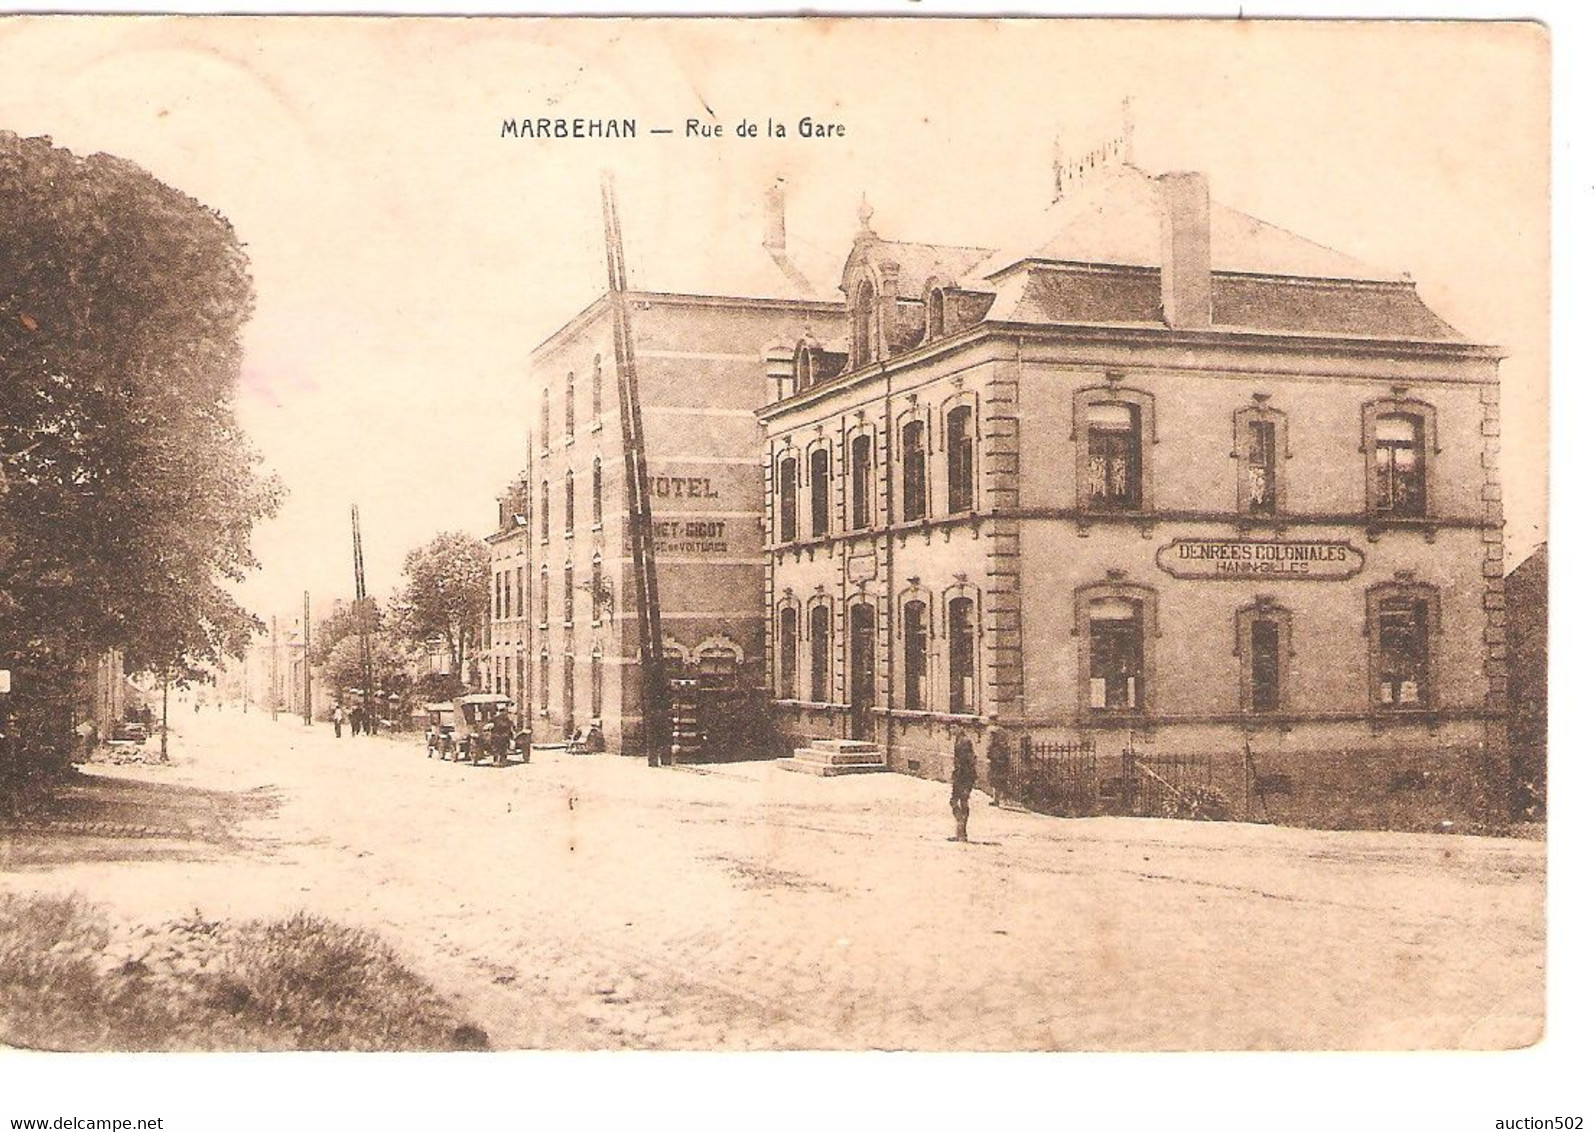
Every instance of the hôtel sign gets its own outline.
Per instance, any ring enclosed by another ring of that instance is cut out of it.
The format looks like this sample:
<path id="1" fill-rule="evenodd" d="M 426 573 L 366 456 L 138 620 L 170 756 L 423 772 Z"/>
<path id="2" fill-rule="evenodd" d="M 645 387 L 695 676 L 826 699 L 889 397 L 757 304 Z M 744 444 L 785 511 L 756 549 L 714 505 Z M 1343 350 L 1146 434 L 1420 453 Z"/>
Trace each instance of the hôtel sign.
<path id="1" fill-rule="evenodd" d="M 1364 553 L 1344 542 L 1291 540 L 1177 539 L 1158 550 L 1156 558 L 1158 567 L 1177 578 L 1228 580 L 1273 579 L 1286 580 L 1342 580 L 1358 574 L 1364 566 Z"/>

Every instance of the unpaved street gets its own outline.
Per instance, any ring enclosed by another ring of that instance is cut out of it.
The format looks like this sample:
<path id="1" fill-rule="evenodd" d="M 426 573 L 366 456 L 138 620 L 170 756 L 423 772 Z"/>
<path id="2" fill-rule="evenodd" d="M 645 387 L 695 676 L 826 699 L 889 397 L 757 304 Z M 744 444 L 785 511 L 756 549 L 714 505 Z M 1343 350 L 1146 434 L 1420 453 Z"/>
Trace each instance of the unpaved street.
<path id="1" fill-rule="evenodd" d="M 497 770 L 427 761 L 418 739 L 342 738 L 285 717 L 180 712 L 172 767 L 94 767 L 125 800 L 111 824 L 16 836 L 0 844 L 0 888 L 32 892 L 76 891 L 130 919 L 275 915 L 303 908 L 377 931 L 485 1027 L 495 1048 L 905 1048 L 1022 1049 L 1502 1047 L 1535 1041 L 1542 1018 L 1544 845 L 1520 841 L 1110 818 L 1064 821 L 975 805 L 971 845 L 952 844 L 944 786 L 890 774 L 819 780 L 763 764 L 657 769 L 620 757 L 534 752 L 530 765 Z"/>

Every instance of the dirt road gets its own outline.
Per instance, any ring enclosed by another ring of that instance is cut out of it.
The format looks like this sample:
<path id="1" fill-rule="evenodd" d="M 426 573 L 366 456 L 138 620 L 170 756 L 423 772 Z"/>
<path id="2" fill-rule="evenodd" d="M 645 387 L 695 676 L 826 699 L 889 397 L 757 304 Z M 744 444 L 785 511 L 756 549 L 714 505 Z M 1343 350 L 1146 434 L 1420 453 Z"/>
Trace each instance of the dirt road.
<path id="1" fill-rule="evenodd" d="M 1435 835 L 1318 832 L 1260 826 L 1111 818 L 1064 821 L 975 805 L 972 845 L 951 844 L 944 786 L 891 774 L 822 781 L 760 764 L 652 770 L 636 760 L 537 751 L 529 765 L 497 770 L 427 761 L 418 742 L 311 732 L 290 717 L 181 712 L 172 767 L 97 767 L 100 825 L 0 841 L 0 889 L 81 893 L 131 919 L 276 915 L 303 908 L 376 930 L 486 1028 L 496 1048 L 890 1048 L 1029 1049 L 1506 1047 L 1535 1041 L 1543 1019 L 1543 844 Z"/>

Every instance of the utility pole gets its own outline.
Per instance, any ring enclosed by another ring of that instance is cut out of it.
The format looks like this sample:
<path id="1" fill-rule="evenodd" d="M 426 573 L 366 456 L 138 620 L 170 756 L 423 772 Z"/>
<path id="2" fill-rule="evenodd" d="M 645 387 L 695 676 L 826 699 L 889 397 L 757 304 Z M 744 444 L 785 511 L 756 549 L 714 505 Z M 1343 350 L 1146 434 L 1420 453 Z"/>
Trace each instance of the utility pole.
<path id="1" fill-rule="evenodd" d="M 280 684 L 279 675 L 279 646 L 277 618 L 274 614 L 271 619 L 270 688 L 269 686 L 270 708 L 273 723 L 278 719 L 279 693 Z"/>
<path id="2" fill-rule="evenodd" d="M 302 635 L 303 693 L 303 721 L 306 726 L 311 726 L 313 721 L 312 704 L 312 685 L 310 657 L 311 653 L 311 620 L 309 591 L 305 590 L 303 597 L 303 628 Z"/>
<path id="3" fill-rule="evenodd" d="M 643 740 L 650 767 L 668 762 L 669 692 L 665 677 L 648 471 L 632 332 L 622 236 L 612 173 L 605 172 L 601 186 L 605 227 L 609 296 L 614 328 L 616 368 L 620 394 L 620 418 L 625 465 L 630 542 L 640 631 L 640 664 L 643 687 Z"/>
<path id="4" fill-rule="evenodd" d="M 366 606 L 366 589 L 358 508 L 355 504 L 351 509 L 355 579 L 357 623 L 360 637 L 363 715 L 368 734 L 375 734 L 375 717 L 372 710 L 374 692 L 373 687 L 373 669 L 370 638 L 369 611 Z"/>

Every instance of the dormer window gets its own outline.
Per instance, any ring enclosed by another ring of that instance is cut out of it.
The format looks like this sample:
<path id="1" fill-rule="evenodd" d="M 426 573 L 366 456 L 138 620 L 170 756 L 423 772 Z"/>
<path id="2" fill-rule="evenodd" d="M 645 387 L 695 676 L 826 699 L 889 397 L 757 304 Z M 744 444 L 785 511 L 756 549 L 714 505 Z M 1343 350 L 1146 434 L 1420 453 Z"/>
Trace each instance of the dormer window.
<path id="1" fill-rule="evenodd" d="M 857 369 L 876 360 L 878 343 L 875 314 L 875 289 L 870 281 L 864 280 L 855 292 L 852 314 L 852 368 Z"/>
<path id="2" fill-rule="evenodd" d="M 807 345 L 799 345 L 794 358 L 794 368 L 796 388 L 799 392 L 814 385 L 814 369 L 812 352 Z"/>

